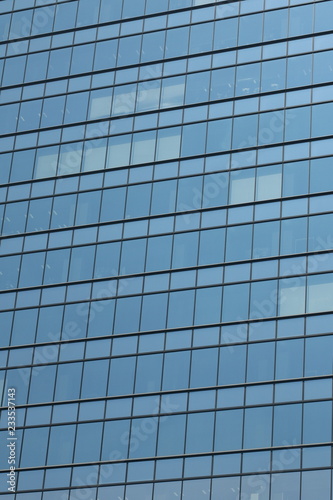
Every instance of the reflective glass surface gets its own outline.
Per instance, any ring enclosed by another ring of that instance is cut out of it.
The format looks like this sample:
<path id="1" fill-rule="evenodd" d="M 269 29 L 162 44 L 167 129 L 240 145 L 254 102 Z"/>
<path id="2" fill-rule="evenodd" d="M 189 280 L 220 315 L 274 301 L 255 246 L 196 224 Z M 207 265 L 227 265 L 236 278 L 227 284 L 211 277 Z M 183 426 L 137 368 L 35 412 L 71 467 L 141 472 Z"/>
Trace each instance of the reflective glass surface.
<path id="1" fill-rule="evenodd" d="M 332 104 L 333 4 L 332 0 L 214 0 L 1 0 L 0 5 L 0 228 L 0 343 L 0 436 L 4 451 L 8 442 L 8 399 L 15 388 L 15 484 L 7 483 L 10 464 L 5 453 L 0 458 L 0 497 L 12 500 L 175 500 L 293 500 L 332 499 L 332 375 L 333 243 Z"/>

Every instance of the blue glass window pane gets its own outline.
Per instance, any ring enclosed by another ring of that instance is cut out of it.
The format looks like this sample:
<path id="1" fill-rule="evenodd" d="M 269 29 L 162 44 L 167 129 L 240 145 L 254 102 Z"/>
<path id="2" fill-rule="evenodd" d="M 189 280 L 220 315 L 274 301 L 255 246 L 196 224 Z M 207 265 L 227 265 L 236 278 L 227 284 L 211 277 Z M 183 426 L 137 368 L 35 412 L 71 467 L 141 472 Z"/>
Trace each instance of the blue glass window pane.
<path id="1" fill-rule="evenodd" d="M 158 294 L 156 295 L 147 295 L 143 298 L 141 324 L 140 328 L 142 331 L 147 330 L 161 329 L 165 327 L 167 310 L 167 294 Z"/>
<path id="2" fill-rule="evenodd" d="M 95 461 L 99 460 L 100 454 L 101 440 L 103 425 L 103 423 L 99 422 L 100 423 L 78 424 L 77 429 L 75 451 L 74 460 L 79 463 L 82 462 L 88 462 Z"/>
<path id="3" fill-rule="evenodd" d="M 332 410 L 332 405 L 328 402 L 319 402 L 315 403 L 310 403 L 304 404 L 303 431 L 303 442 L 307 444 L 312 443 L 328 442 L 331 441 L 332 430 L 331 426 Z M 316 423 L 315 427 L 313 424 L 314 420 Z"/>
<path id="4" fill-rule="evenodd" d="M 155 454 L 156 447 L 157 429 L 158 425 L 156 417 L 147 418 L 139 419 L 132 420 L 130 440 L 129 443 L 130 452 L 129 454 L 131 458 L 138 458 L 151 457 Z"/>
<path id="5" fill-rule="evenodd" d="M 248 354 L 247 377 L 247 382 L 253 382 L 269 380 L 274 380 L 274 366 L 275 346 L 273 342 L 265 342 L 267 343 L 251 344 L 248 347 Z"/>
<path id="6" fill-rule="evenodd" d="M 331 493 L 331 480 L 329 471 L 313 471 L 303 472 L 302 477 L 302 500 L 310 500 L 314 494 L 318 494 L 324 497 L 329 497 Z"/>
<path id="7" fill-rule="evenodd" d="M 303 347 L 304 345 L 303 340 L 289 340 L 277 343 L 276 362 L 276 378 L 297 378 L 303 376 Z"/>
<path id="8" fill-rule="evenodd" d="M 57 5 L 56 15 L 54 27 L 54 30 L 58 31 L 59 30 L 63 30 L 72 28 L 74 26 L 75 22 L 76 13 L 78 5 L 75 1 L 73 4 L 61 4 Z"/>
<path id="9" fill-rule="evenodd" d="M 158 445 L 157 454 L 163 456 L 180 454 L 184 452 L 185 427 L 186 421 L 186 415 L 177 415 L 173 416 L 171 415 L 160 419 L 158 439 Z M 176 438 L 171 440 L 170 439 L 170 432 Z"/>
<path id="10" fill-rule="evenodd" d="M 97 361 L 85 362 L 84 367 L 82 382 L 81 394 L 81 398 L 86 398 L 101 397 L 105 396 L 106 392 L 107 377 L 109 365 L 109 360 L 101 360 Z"/>
<path id="11" fill-rule="evenodd" d="M 124 241 L 122 247 L 122 253 L 120 267 L 122 274 L 129 274 L 142 272 L 144 269 L 144 265 L 146 246 L 146 240 L 141 239 L 139 240 L 132 240 Z"/>
<path id="12" fill-rule="evenodd" d="M 49 465 L 56 465 L 61 464 L 72 463 L 73 458 L 74 440 L 75 435 L 76 427 L 75 425 L 65 425 L 61 426 L 56 426 L 51 428 L 50 436 L 50 440 L 48 452 L 47 463 Z"/>
<path id="13" fill-rule="evenodd" d="M 250 258 L 251 254 L 252 232 L 252 225 L 247 225 L 245 226 L 239 226 L 229 227 L 227 231 L 226 258 L 229 262 L 230 261 L 242 260 Z M 242 241 L 242 245 L 239 245 L 239 241 Z"/>
<path id="14" fill-rule="evenodd" d="M 333 336 L 329 335 L 324 337 L 310 338 L 306 340 L 305 361 L 305 376 L 314 376 L 325 375 L 330 373 L 332 369 L 332 365 L 333 357 L 332 352 Z"/>
<path id="15" fill-rule="evenodd" d="M 216 425 L 215 440 L 214 451 L 224 451 L 236 449 L 240 449 L 242 445 L 243 414 L 243 410 L 230 410 L 226 411 L 216 412 Z"/>
<path id="16" fill-rule="evenodd" d="M 259 42 L 261 41 L 262 34 L 263 14 L 259 13 L 261 14 L 256 14 L 248 16 L 240 17 L 239 34 L 239 38 L 238 42 L 242 45 L 244 44 L 246 45 Z"/>
<path id="17" fill-rule="evenodd" d="M 333 106 L 329 103 L 325 103 L 327 104 L 322 104 L 313 106 L 312 111 L 312 135 L 316 137 L 317 136 L 330 135 L 332 132 L 332 128 L 331 124 L 326 122 L 327 118 L 332 112 Z"/>
<path id="18" fill-rule="evenodd" d="M 287 62 L 288 66 L 287 73 L 287 83 L 288 87 L 296 87 L 311 84 L 312 74 L 312 56 L 308 55 L 293 57 L 289 58 Z"/>
<path id="19" fill-rule="evenodd" d="M 285 446 L 297 444 L 301 442 L 301 430 L 302 408 L 301 404 L 290 405 L 276 406 L 274 410 L 274 421 L 273 442 L 273 446 L 277 446 L 281 445 Z"/>
<path id="20" fill-rule="evenodd" d="M 244 429 L 244 447 L 247 448 L 267 447 L 271 445 L 272 425 L 272 407 L 263 407 L 261 408 L 250 408 L 245 410 Z"/>
<path id="21" fill-rule="evenodd" d="M 197 290 L 196 297 L 196 305 L 195 320 L 195 324 L 203 324 L 216 323 L 220 321 L 221 305 L 222 287 L 212 287 L 214 288 L 201 289 Z"/>
<path id="22" fill-rule="evenodd" d="M 162 390 L 171 390 L 184 388 L 188 388 L 189 378 L 189 373 L 190 353 L 185 351 L 183 352 L 166 353 L 164 363 L 163 379 Z"/>
<path id="23" fill-rule="evenodd" d="M 214 415 L 215 414 L 211 412 L 206 413 L 190 414 L 188 416 L 187 430 L 186 447 L 186 453 L 208 452 L 212 450 L 213 444 Z"/>
<path id="24" fill-rule="evenodd" d="M 284 38 L 287 36 L 288 18 L 288 13 L 287 9 L 280 9 L 282 10 L 271 11 L 265 12 L 264 22 L 264 40 L 276 40 L 280 38 Z"/>
<path id="25" fill-rule="evenodd" d="M 55 400 L 69 400 L 78 399 L 79 397 L 81 379 L 82 369 L 82 363 L 70 363 L 68 364 L 59 365 L 58 370 L 57 377 L 57 381 L 55 391 Z"/>
<path id="26" fill-rule="evenodd" d="M 128 453 L 129 439 L 129 430 L 130 420 L 118 420 L 116 421 L 109 421 L 105 423 L 103 438 L 103 443 L 101 459 L 106 461 L 126 458 Z M 116 466 L 107 474 L 105 474 L 107 482 L 121 482 L 125 479 L 122 473 L 124 472 L 122 466 L 118 471 Z"/>
<path id="27" fill-rule="evenodd" d="M 194 301 L 194 290 L 186 291 L 170 293 L 168 316 L 168 327 L 179 327 L 189 325 L 191 325 L 193 321 Z"/>
<path id="28" fill-rule="evenodd" d="M 322 158 L 322 159 L 311 160 L 310 175 L 310 184 L 311 192 L 318 192 L 330 190 L 333 183 L 332 171 L 331 166 L 331 158 Z"/>
<path id="29" fill-rule="evenodd" d="M 135 357 L 128 357 L 126 358 L 118 358 L 112 359 L 109 378 L 108 395 L 112 396 L 117 395 L 131 394 L 133 392 L 134 380 L 135 365 L 136 361 Z"/>
<path id="30" fill-rule="evenodd" d="M 222 316 L 222 321 L 238 321 L 246 318 L 248 313 L 249 293 L 249 284 L 242 284 L 240 285 L 233 285 L 225 286 L 223 293 Z"/>
<path id="31" fill-rule="evenodd" d="M 242 345 L 238 346 L 236 345 L 232 345 L 221 348 L 220 352 L 219 375 L 219 385 L 241 383 L 245 381 L 246 353 L 246 346 Z"/>
<path id="32" fill-rule="evenodd" d="M 27 151 L 18 151 L 13 154 L 12 168 L 10 178 L 11 182 L 20 181 L 31 179 L 34 163 L 35 156 L 35 152 L 31 150 Z"/>
<path id="33" fill-rule="evenodd" d="M 141 297 L 130 297 L 128 298 L 121 298 L 117 300 L 115 321 L 114 330 L 114 334 L 129 333 L 134 332 L 138 330 L 139 326 L 140 315 L 141 301 Z M 126 314 L 131 309 L 131 315 Z"/>
<path id="34" fill-rule="evenodd" d="M 300 161 L 302 162 L 288 163 L 284 164 L 283 179 L 283 196 L 289 196 L 301 194 L 304 194 L 308 192 L 308 161 Z"/>
<path id="35" fill-rule="evenodd" d="M 207 139 L 207 143 L 206 152 L 209 153 L 224 151 L 230 148 L 231 140 L 231 126 L 232 122 L 231 119 L 225 119 L 223 120 L 215 120 L 208 123 Z"/>
<path id="36" fill-rule="evenodd" d="M 197 260 L 198 236 L 198 232 L 190 232 L 192 233 L 176 234 L 174 240 L 173 259 L 172 264 L 172 268 L 185 267 L 196 265 Z"/>
<path id="37" fill-rule="evenodd" d="M 199 349 L 192 352 L 191 372 L 190 381 L 190 387 L 197 387 L 212 386 L 216 385 L 217 371 L 218 349 Z"/>
<path id="38" fill-rule="evenodd" d="M 218 500 L 221 496 L 221 491 L 225 497 L 225 500 L 238 500 L 239 496 L 240 486 L 240 477 L 227 477 L 225 478 L 218 478 L 212 480 L 212 493 L 211 500 Z"/>
<path id="39" fill-rule="evenodd" d="M 294 36 L 307 34 L 312 32 L 314 9 L 314 5 L 304 5 L 306 6 L 297 7 L 290 10 L 289 23 L 289 36 Z"/>
<path id="40" fill-rule="evenodd" d="M 20 467 L 34 467 L 41 466 L 45 463 L 46 453 L 46 447 L 48 436 L 48 429 L 46 427 L 37 429 L 35 428 L 25 430 L 23 439 L 22 452 L 20 463 Z M 40 447 L 39 445 L 37 450 L 35 444 L 41 438 Z M 40 431 L 38 434 L 38 430 Z"/>
<path id="41" fill-rule="evenodd" d="M 162 354 L 157 354 L 155 355 L 147 355 L 138 357 L 137 367 L 136 372 L 136 378 L 135 391 L 139 393 L 160 391 L 162 367 L 162 361 L 163 357 Z"/>
<path id="42" fill-rule="evenodd" d="M 1 258 L 0 263 L 1 274 L 0 277 L 1 289 L 4 290 L 9 289 L 16 288 L 18 283 L 19 268 L 20 264 L 20 256 L 10 256 Z"/>

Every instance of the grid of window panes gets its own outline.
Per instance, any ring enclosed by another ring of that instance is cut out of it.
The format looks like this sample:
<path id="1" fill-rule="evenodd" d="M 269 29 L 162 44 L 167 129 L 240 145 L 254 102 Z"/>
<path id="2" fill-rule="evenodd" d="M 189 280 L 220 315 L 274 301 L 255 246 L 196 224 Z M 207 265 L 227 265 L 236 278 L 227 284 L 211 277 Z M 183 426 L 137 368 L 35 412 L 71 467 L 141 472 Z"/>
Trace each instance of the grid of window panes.
<path id="1" fill-rule="evenodd" d="M 333 99 L 333 0 L 253 0 L 231 1 L 185 0 L 4 0 L 0 1 L 0 223 L 3 233 L 0 248 L 0 343 L 1 447 L 7 449 L 7 388 L 16 387 L 18 492 L 8 493 L 6 452 L 0 460 L 0 498 L 15 500 L 303 500 L 331 499 L 333 322 Z"/>

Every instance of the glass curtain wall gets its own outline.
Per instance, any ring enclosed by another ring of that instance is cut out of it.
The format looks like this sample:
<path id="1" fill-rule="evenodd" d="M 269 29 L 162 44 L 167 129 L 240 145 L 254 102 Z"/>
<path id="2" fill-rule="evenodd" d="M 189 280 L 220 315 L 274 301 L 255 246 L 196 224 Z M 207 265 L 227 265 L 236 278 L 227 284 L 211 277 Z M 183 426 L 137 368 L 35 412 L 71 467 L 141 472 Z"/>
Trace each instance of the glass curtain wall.
<path id="1" fill-rule="evenodd" d="M 0 289 L 0 410 L 0 500 L 295 500 L 332 499 L 333 235 L 333 80 L 333 0 L 287 0 L 1 0 L 0 5 Z M 15 431 L 13 424 L 13 400 L 15 404 Z"/>

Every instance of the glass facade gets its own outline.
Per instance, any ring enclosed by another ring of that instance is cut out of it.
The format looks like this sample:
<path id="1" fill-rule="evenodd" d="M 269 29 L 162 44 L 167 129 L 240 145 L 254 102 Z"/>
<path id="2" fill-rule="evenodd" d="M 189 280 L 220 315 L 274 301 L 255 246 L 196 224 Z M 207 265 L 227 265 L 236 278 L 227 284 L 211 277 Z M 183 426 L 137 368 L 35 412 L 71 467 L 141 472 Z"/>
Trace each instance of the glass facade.
<path id="1" fill-rule="evenodd" d="M 0 5 L 0 219 L 2 230 L 0 253 L 0 361 L 1 429 L 0 498 L 11 500 L 330 500 L 332 496 L 333 240 L 333 31 L 333 0 L 57 0 L 1 0 Z M 15 488 L 10 489 L 8 454 L 8 399 L 15 388 Z"/>

